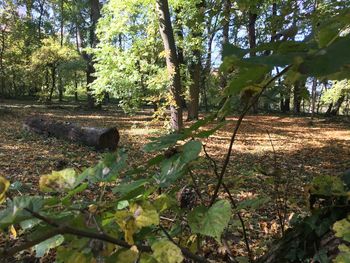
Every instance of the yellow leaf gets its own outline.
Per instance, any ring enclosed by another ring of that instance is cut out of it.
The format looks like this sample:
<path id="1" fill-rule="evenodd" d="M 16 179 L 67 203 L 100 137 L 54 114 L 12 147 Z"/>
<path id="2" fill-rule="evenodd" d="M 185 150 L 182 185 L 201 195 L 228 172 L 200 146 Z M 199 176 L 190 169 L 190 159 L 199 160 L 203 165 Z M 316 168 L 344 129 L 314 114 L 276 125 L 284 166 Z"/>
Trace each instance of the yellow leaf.
<path id="1" fill-rule="evenodd" d="M 159 223 L 159 216 L 157 211 L 151 204 L 147 202 L 144 202 L 140 205 L 136 203 L 131 205 L 130 211 L 132 212 L 134 217 L 136 220 L 136 226 L 140 228 L 152 225 L 158 225 Z"/>
<path id="2" fill-rule="evenodd" d="M 17 238 L 17 234 L 16 230 L 12 224 L 9 228 L 9 230 L 12 235 L 14 239 Z"/>
<path id="3" fill-rule="evenodd" d="M 124 231 L 125 239 L 128 244 L 132 245 L 134 244 L 133 235 L 138 229 L 136 223 L 132 213 L 128 211 L 124 210 L 125 211 L 117 211 L 115 215 L 115 218 L 117 223 L 121 228 Z"/>
<path id="4" fill-rule="evenodd" d="M 0 176 L 0 204 L 4 202 L 5 198 L 5 194 L 8 189 L 10 185 L 10 182 L 6 179 L 4 177 Z"/>
<path id="5" fill-rule="evenodd" d="M 52 171 L 52 173 L 47 175 L 44 175 L 40 177 L 39 186 L 41 191 L 46 192 L 55 192 L 74 188 L 76 179 L 76 173 L 73 168 L 68 168 L 61 171 Z"/>

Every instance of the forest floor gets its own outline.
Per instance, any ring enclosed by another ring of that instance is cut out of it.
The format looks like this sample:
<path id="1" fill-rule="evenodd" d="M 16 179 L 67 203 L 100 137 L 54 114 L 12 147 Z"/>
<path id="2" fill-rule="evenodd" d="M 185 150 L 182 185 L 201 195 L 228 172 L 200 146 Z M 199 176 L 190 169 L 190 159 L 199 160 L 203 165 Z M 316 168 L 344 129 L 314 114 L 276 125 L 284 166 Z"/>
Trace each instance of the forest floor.
<path id="1" fill-rule="evenodd" d="M 350 167 L 350 123 L 340 121 L 334 122 L 324 118 L 317 118 L 311 123 L 310 118 L 286 116 L 250 115 L 243 122 L 234 146 L 230 164 L 228 168 L 225 181 L 231 188 L 237 200 L 268 194 L 273 197 L 276 188 L 267 178 L 258 171 L 262 169 L 267 172 L 276 167 L 279 171 L 279 176 L 284 179 L 281 187 L 288 198 L 286 213 L 287 222 L 295 212 L 306 212 L 306 197 L 304 186 L 316 175 L 339 175 Z M 50 106 L 14 101 L 2 101 L 0 105 L 0 175 L 4 176 L 12 182 L 19 181 L 26 185 L 29 193 L 37 193 L 39 176 L 61 168 L 72 167 L 79 170 L 97 163 L 102 154 L 90 148 L 61 140 L 31 134 L 22 130 L 23 120 L 30 115 L 39 114 L 53 119 L 78 123 L 84 126 L 117 126 L 121 137 L 120 146 L 126 149 L 130 158 L 137 163 L 142 163 L 147 158 L 142 149 L 149 139 L 165 131 L 161 122 L 152 121 L 152 110 L 141 111 L 133 116 L 129 116 L 112 107 L 108 107 L 100 111 L 85 111 L 73 105 L 60 106 L 54 105 Z M 269 204 L 262 209 L 244 212 L 244 217 L 247 223 L 251 245 L 256 255 L 262 253 L 262 249 L 278 235 L 280 230 L 278 218 L 279 204 L 272 200 Z M 208 153 L 220 166 L 225 156 L 232 131 L 237 117 L 227 117 L 228 124 L 204 141 Z M 229 239 L 236 243 L 234 254 L 243 254 L 244 244 L 234 236 Z M 209 169 L 203 169 L 203 175 L 207 172 L 212 179 L 203 191 L 211 191 L 215 183 L 215 177 Z M 202 174 L 195 174 L 200 181 Z"/>

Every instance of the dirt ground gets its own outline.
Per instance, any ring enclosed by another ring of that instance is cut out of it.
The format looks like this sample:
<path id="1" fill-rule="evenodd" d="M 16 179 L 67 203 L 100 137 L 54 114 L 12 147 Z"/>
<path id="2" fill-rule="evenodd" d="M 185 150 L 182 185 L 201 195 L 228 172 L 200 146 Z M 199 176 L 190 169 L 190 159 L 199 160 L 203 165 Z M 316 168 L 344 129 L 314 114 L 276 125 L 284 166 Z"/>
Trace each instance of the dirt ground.
<path id="1" fill-rule="evenodd" d="M 290 216 L 295 212 L 304 210 L 303 203 L 304 186 L 316 175 L 338 175 L 350 168 L 350 127 L 349 123 L 341 121 L 334 122 L 323 118 L 317 118 L 311 123 L 309 118 L 303 117 L 257 115 L 249 116 L 244 120 L 234 146 L 230 164 L 225 179 L 237 199 L 243 199 L 249 196 L 269 193 L 274 190 L 266 183 L 266 178 L 259 173 L 258 169 L 269 170 L 277 166 L 282 176 L 291 181 L 286 190 L 291 198 L 299 199 L 295 202 L 288 203 Z M 116 126 L 119 130 L 121 137 L 120 145 L 128 150 L 130 158 L 138 163 L 142 163 L 146 158 L 142 148 L 149 138 L 156 136 L 164 131 L 162 123 L 152 121 L 152 110 L 141 111 L 133 116 L 129 116 L 111 106 L 99 111 L 94 112 L 86 111 L 73 105 L 59 106 L 55 105 L 49 106 L 13 101 L 2 101 L 0 105 L 0 175 L 4 176 L 12 182 L 19 181 L 28 186 L 28 192 L 37 193 L 39 176 L 61 168 L 60 166 L 73 167 L 80 170 L 97 162 L 101 154 L 93 149 L 61 140 L 30 134 L 22 129 L 23 122 L 26 117 L 37 114 L 59 120 L 79 123 L 83 126 Z M 249 228 L 252 247 L 261 247 L 262 234 L 267 239 L 263 242 L 268 242 L 269 238 L 278 232 L 277 217 L 272 206 L 257 213 L 245 213 L 245 217 L 249 222 Z M 209 138 L 203 141 L 211 157 L 215 159 L 220 167 L 226 153 L 231 133 L 235 124 L 236 117 L 229 117 L 227 125 Z M 208 189 L 214 185 L 215 181 L 213 174 L 209 174 L 213 179 L 213 185 L 208 184 Z M 201 173 L 195 175 L 201 180 Z M 209 172 L 203 170 L 203 175 Z M 242 179 L 239 184 L 237 178 Z"/>

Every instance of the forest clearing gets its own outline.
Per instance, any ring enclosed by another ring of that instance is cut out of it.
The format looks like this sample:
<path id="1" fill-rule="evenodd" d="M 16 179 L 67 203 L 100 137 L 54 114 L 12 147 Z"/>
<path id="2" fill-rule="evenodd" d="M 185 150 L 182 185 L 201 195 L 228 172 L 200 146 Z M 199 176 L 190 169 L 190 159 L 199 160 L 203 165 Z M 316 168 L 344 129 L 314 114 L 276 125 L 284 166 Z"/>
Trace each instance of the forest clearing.
<path id="1" fill-rule="evenodd" d="M 27 262 L 44 263 L 222 263 L 350 263 L 350 0 L 0 0 L 0 263 Z"/>

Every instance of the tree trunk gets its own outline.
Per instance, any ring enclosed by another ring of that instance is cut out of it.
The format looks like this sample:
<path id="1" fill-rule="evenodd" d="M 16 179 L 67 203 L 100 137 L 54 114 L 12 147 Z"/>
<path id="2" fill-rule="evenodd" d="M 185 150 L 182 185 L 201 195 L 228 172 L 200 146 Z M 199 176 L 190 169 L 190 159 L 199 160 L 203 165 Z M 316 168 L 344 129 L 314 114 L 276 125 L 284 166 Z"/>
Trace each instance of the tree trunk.
<path id="1" fill-rule="evenodd" d="M 64 13 L 63 15 L 64 11 L 64 0 L 61 0 L 60 7 L 61 11 L 60 9 L 61 14 L 60 29 L 60 43 L 61 47 L 63 46 L 64 32 Z"/>
<path id="2" fill-rule="evenodd" d="M 181 101 L 181 80 L 180 76 L 179 65 L 177 57 L 176 48 L 172 26 L 170 18 L 169 6 L 167 0 L 157 0 L 156 3 L 159 21 L 159 28 L 163 43 L 165 51 L 166 57 L 166 61 L 169 77 L 171 78 L 170 91 L 174 100 L 171 104 L 170 108 L 171 110 L 171 128 L 176 131 L 180 131 L 182 129 L 183 123 Z"/>
<path id="3" fill-rule="evenodd" d="M 188 106 L 188 116 L 187 121 L 193 120 L 197 120 L 198 119 L 199 109 L 199 101 L 200 85 L 201 73 L 200 52 L 195 50 L 194 55 L 198 61 L 195 61 L 192 66 L 191 72 L 192 78 L 192 82 L 189 89 L 190 93 L 190 100 Z"/>
<path id="4" fill-rule="evenodd" d="M 326 116 L 330 116 L 331 114 L 331 112 L 333 107 L 333 103 L 332 101 L 329 105 L 327 110 L 325 114 Z"/>
<path id="5" fill-rule="evenodd" d="M 317 86 L 317 80 L 315 77 L 313 80 L 312 89 L 311 100 L 312 98 L 311 114 L 311 121 L 314 117 L 316 104 L 317 96 L 316 92 Z"/>
<path id="6" fill-rule="evenodd" d="M 294 85 L 294 98 L 293 109 L 295 114 L 299 114 L 300 113 L 301 99 L 301 88 L 300 81 L 297 81 Z"/>
<path id="7" fill-rule="evenodd" d="M 190 86 L 190 101 L 188 107 L 188 116 L 187 120 L 197 120 L 199 112 L 199 99 L 201 80 L 201 75 L 202 69 L 200 48 L 196 47 L 193 51 L 193 60 L 191 64 L 191 68 L 190 70 L 192 78 L 192 83 Z M 205 5 L 205 1 L 200 1 L 196 6 L 197 11 L 196 18 L 197 25 L 203 24 L 204 20 L 203 8 Z M 202 39 L 202 33 L 201 29 L 193 28 L 193 34 L 192 32 L 193 37 L 198 39 Z"/>
<path id="8" fill-rule="evenodd" d="M 223 13 L 223 25 L 222 34 L 223 34 L 221 46 L 221 50 L 223 50 L 225 45 L 229 43 L 229 33 L 230 15 L 231 15 L 230 11 L 231 5 L 231 1 L 229 0 L 224 0 Z M 226 76 L 223 76 L 223 74 L 220 78 L 220 88 L 223 89 L 226 87 L 227 83 L 227 81 Z"/>
<path id="9" fill-rule="evenodd" d="M 117 128 L 114 127 L 110 128 L 82 127 L 79 126 L 79 125 L 67 122 L 62 122 L 46 119 L 38 116 L 34 116 L 25 120 L 23 127 L 28 130 L 36 133 L 41 134 L 48 136 L 53 136 L 60 139 L 64 139 L 90 146 L 94 147 L 98 150 L 107 149 L 114 150 L 117 148 L 119 140 L 119 134 Z"/>
<path id="10" fill-rule="evenodd" d="M 175 22 L 177 26 L 175 32 L 176 35 L 179 41 L 179 42 L 183 43 L 184 38 L 183 29 L 183 24 L 179 15 L 181 12 L 181 7 L 175 10 Z M 184 51 L 182 46 L 180 45 L 179 45 L 175 48 L 177 48 L 177 59 L 178 59 L 181 82 L 182 84 L 182 72 L 180 71 L 183 69 L 181 68 L 186 66 L 186 62 L 184 56 Z M 181 96 L 181 102 L 182 108 L 186 108 L 187 106 L 185 96 L 186 95 L 182 93 Z"/>
<path id="11" fill-rule="evenodd" d="M 51 72 L 52 84 L 48 100 L 50 103 L 52 100 L 53 92 L 54 92 L 56 85 L 56 69 L 53 65 L 51 68 Z"/>
<path id="12" fill-rule="evenodd" d="M 5 76 L 4 63 L 3 55 L 4 57 L 5 47 L 5 32 L 6 26 L 1 32 L 1 41 L 0 58 L 0 74 L 1 78 L 0 82 L 1 88 L 1 92 L 0 96 L 4 96 L 5 92 Z"/>
<path id="13" fill-rule="evenodd" d="M 74 98 L 75 102 L 78 102 L 78 86 L 77 75 L 75 71 L 74 76 L 74 83 L 75 87 Z"/>
<path id="14" fill-rule="evenodd" d="M 91 48 L 95 48 L 98 44 L 98 40 L 95 32 L 98 21 L 101 15 L 100 16 L 100 11 L 99 0 L 90 0 L 90 13 L 91 23 L 92 21 L 90 28 L 90 46 Z M 87 67 L 87 98 L 88 108 L 94 108 L 95 100 L 91 92 L 90 85 L 94 82 L 95 78 L 93 75 L 95 72 L 93 57 L 89 54 L 89 59 Z"/>
<path id="15" fill-rule="evenodd" d="M 249 18 L 248 33 L 249 41 L 249 45 L 250 49 L 252 49 L 256 47 L 256 26 L 257 14 L 253 14 L 250 10 L 248 14 Z M 258 107 L 259 101 L 256 101 L 253 106 L 253 112 L 256 113 L 258 112 Z M 250 57 L 252 57 L 256 56 L 256 52 L 254 51 L 250 51 Z"/>
<path id="16" fill-rule="evenodd" d="M 39 1 L 40 11 L 39 10 L 38 25 L 38 39 L 40 40 L 42 35 L 41 30 L 42 18 L 44 11 L 44 5 L 45 1 Z"/>
<path id="17" fill-rule="evenodd" d="M 345 95 L 341 95 L 341 98 L 340 96 L 334 105 L 333 108 L 330 113 L 331 116 L 336 116 L 339 112 L 341 106 L 344 101 L 345 97 Z"/>

